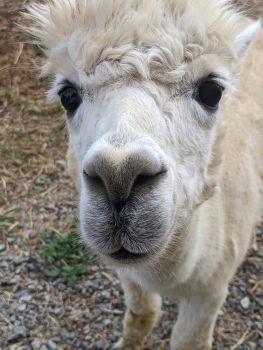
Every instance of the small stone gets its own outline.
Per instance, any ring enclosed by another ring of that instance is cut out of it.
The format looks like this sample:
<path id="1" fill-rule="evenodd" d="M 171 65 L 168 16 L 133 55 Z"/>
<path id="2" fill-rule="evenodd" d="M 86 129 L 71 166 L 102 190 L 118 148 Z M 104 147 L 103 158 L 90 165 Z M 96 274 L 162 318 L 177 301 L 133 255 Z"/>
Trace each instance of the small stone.
<path id="1" fill-rule="evenodd" d="M 8 349 L 9 350 L 17 350 L 18 349 L 18 345 L 16 344 L 12 344 L 14 345 L 10 345 Z"/>
<path id="2" fill-rule="evenodd" d="M 0 256 L 0 260 L 2 261 L 6 260 L 4 261 L 10 261 L 15 260 L 16 256 L 12 254 L 7 254 Z"/>
<path id="3" fill-rule="evenodd" d="M 254 323 L 255 327 L 256 328 L 260 330 L 263 330 L 263 323 L 262 322 L 258 322 L 258 321 Z M 262 338 L 262 342 L 263 344 L 263 340 Z"/>
<path id="4" fill-rule="evenodd" d="M 58 286 L 57 286 L 60 291 L 64 291 L 66 289 L 66 285 L 62 283 L 59 283 Z"/>
<path id="5" fill-rule="evenodd" d="M 6 245 L 4 244 L 0 244 L 0 252 L 4 251 L 6 249 Z"/>
<path id="6" fill-rule="evenodd" d="M 84 341 L 83 340 L 82 345 L 83 350 L 89 350 L 90 349 L 89 344 L 88 342 Z"/>
<path id="7" fill-rule="evenodd" d="M 75 333 L 73 332 L 68 332 L 64 330 L 62 330 L 61 333 L 61 337 L 63 341 L 68 340 L 73 340 L 75 337 Z"/>
<path id="8" fill-rule="evenodd" d="M 97 350 L 104 350 L 105 348 L 105 343 L 104 342 L 100 340 L 101 341 L 98 341 L 96 342 L 95 347 Z"/>
<path id="9" fill-rule="evenodd" d="M 31 291 L 35 291 L 36 290 L 36 286 L 33 284 L 29 284 L 27 287 L 28 290 Z"/>
<path id="10" fill-rule="evenodd" d="M 58 306 L 57 308 L 48 307 L 48 310 L 50 314 L 58 315 L 61 314 L 61 310 Z"/>
<path id="11" fill-rule="evenodd" d="M 56 160 L 53 162 L 57 165 L 62 166 L 60 167 L 65 167 L 66 165 L 66 164 L 65 160 Z"/>
<path id="12" fill-rule="evenodd" d="M 74 332 L 68 332 L 67 334 L 67 338 L 72 340 L 73 339 L 77 336 L 76 335 Z"/>
<path id="13" fill-rule="evenodd" d="M 93 272 L 99 271 L 98 270 L 98 266 L 93 266 L 89 269 Z"/>
<path id="14" fill-rule="evenodd" d="M 37 236 L 37 232 L 36 231 L 30 230 L 29 235 L 30 238 L 35 238 Z"/>
<path id="15" fill-rule="evenodd" d="M 21 287 L 22 286 L 18 284 L 14 284 L 16 285 L 13 285 L 12 289 L 12 293 L 17 293 Z"/>
<path id="16" fill-rule="evenodd" d="M 19 339 L 20 338 L 25 337 L 26 335 L 27 330 L 26 329 L 24 326 L 16 326 L 15 328 L 14 326 L 13 334 L 8 338 L 8 342 L 11 343 Z"/>
<path id="17" fill-rule="evenodd" d="M 263 307 L 263 297 L 257 297 L 255 298 L 256 302 L 261 306 L 259 307 Z"/>
<path id="18" fill-rule="evenodd" d="M 40 339 L 36 338 L 31 342 L 31 345 L 33 349 L 37 349 L 38 350 L 40 348 L 41 344 L 41 343 Z"/>
<path id="19" fill-rule="evenodd" d="M 109 340 L 113 343 L 117 342 L 118 338 L 119 337 L 115 334 L 109 334 Z"/>
<path id="20" fill-rule="evenodd" d="M 27 302 L 31 301 L 32 297 L 32 295 L 26 294 L 27 295 L 23 295 L 20 299 L 20 301 Z"/>
<path id="21" fill-rule="evenodd" d="M 250 342 L 248 343 L 250 347 L 250 348 L 254 350 L 255 348 L 256 350 L 256 344 L 254 342 Z"/>
<path id="22" fill-rule="evenodd" d="M 100 294 L 103 298 L 108 299 L 110 299 L 111 295 L 110 293 L 106 291 L 102 291 Z"/>
<path id="23" fill-rule="evenodd" d="M 85 282 L 85 287 L 87 288 L 91 288 L 92 289 L 94 285 L 92 281 L 89 280 Z"/>
<path id="24" fill-rule="evenodd" d="M 24 311 L 26 308 L 27 307 L 26 304 L 21 304 L 18 309 L 20 311 Z"/>
<path id="25" fill-rule="evenodd" d="M 48 350 L 47 346 L 43 344 L 40 349 L 41 350 Z"/>
<path id="26" fill-rule="evenodd" d="M 245 309 L 249 309 L 248 308 L 250 304 L 250 301 L 249 296 L 248 298 L 247 296 L 243 298 L 240 302 L 241 306 Z"/>
<path id="27" fill-rule="evenodd" d="M 246 323 L 247 327 L 252 328 L 253 328 L 254 324 L 255 323 L 251 320 L 247 320 Z"/>
<path id="28" fill-rule="evenodd" d="M 49 340 L 47 344 L 49 350 L 56 350 L 57 347 L 56 346 L 55 342 L 54 342 L 51 340 Z"/>
<path id="29" fill-rule="evenodd" d="M 109 319 L 104 319 L 103 321 L 103 325 L 106 327 L 112 324 L 112 321 Z"/>

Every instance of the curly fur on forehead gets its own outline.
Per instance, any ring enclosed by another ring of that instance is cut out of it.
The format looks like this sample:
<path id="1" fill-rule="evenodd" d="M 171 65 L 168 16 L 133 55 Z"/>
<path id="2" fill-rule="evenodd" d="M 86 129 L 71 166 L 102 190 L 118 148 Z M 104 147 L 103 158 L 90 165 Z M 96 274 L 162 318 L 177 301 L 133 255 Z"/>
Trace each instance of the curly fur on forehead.
<path id="1" fill-rule="evenodd" d="M 182 63 L 182 61 L 212 49 L 218 51 L 227 49 L 231 51 L 233 41 L 238 29 L 238 16 L 232 9 L 228 0 L 125 0 L 51 0 L 41 4 L 33 4 L 28 8 L 29 16 L 34 23 L 29 30 L 46 49 L 46 53 L 49 60 L 46 71 L 55 71 L 54 66 L 58 65 L 63 55 L 69 56 L 69 60 L 79 69 L 92 72 L 97 64 L 103 61 L 118 61 L 132 49 L 143 52 L 151 47 L 158 47 L 167 51 L 166 60 L 168 65 L 170 60 Z"/>

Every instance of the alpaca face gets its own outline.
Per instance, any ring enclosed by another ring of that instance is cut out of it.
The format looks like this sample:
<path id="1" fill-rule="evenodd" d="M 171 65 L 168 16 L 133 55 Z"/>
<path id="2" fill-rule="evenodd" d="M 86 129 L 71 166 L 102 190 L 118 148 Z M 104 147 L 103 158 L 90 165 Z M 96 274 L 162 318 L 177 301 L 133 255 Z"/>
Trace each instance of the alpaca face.
<path id="1" fill-rule="evenodd" d="M 209 169 L 212 151 L 215 140 L 220 106 L 232 83 L 233 63 L 236 56 L 241 54 L 256 28 L 249 29 L 245 35 L 237 36 L 239 30 L 238 17 L 228 6 L 228 1 L 198 0 L 193 2 L 181 0 L 145 1 L 69 1 L 58 0 L 32 6 L 30 12 L 36 26 L 30 29 L 46 49 L 48 59 L 43 69 L 44 74 L 56 74 L 56 80 L 49 96 L 59 96 L 66 110 L 72 157 L 76 163 L 74 169 L 80 185 L 80 219 L 82 235 L 88 244 L 98 253 L 114 264 L 139 263 L 164 252 L 172 240 L 177 240 L 182 244 L 186 238 L 178 233 L 189 221 L 194 210 L 209 193 Z"/>
<path id="2" fill-rule="evenodd" d="M 98 253 L 118 264 L 144 261 L 165 249 L 176 234 L 177 230 L 186 224 L 194 209 L 202 200 L 202 195 L 207 182 L 207 175 L 218 117 L 218 111 L 221 100 L 229 84 L 229 72 L 215 55 L 203 55 L 185 66 L 182 78 L 171 84 L 160 80 L 140 80 L 118 76 L 118 69 L 114 77 L 114 66 L 102 64 L 96 68 L 95 78 L 86 76 L 80 87 L 77 80 L 70 82 L 61 76 L 57 78 L 56 88 L 67 113 L 67 123 L 74 154 L 77 160 L 80 183 L 80 220 L 82 234 L 87 243 Z M 107 82 L 102 80 L 110 76 Z M 95 85 L 98 80 L 101 85 Z"/>

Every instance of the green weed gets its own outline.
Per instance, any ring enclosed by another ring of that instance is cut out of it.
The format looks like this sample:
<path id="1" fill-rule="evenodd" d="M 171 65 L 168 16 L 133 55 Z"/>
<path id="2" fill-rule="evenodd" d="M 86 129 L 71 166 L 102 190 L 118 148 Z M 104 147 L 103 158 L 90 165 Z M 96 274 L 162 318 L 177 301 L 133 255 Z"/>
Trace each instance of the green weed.
<path id="1" fill-rule="evenodd" d="M 19 163 L 24 163 L 28 161 L 28 156 L 22 152 L 16 152 L 15 155 L 15 161 Z"/>
<path id="2" fill-rule="evenodd" d="M 13 217 L 12 216 L 0 215 L 0 223 L 3 222 L 11 224 L 15 223 L 16 219 Z"/>
<path id="3" fill-rule="evenodd" d="M 41 176 L 37 178 L 36 178 L 34 182 L 36 186 L 41 187 L 45 187 L 49 182 L 47 177 L 45 176 Z"/>
<path id="4" fill-rule="evenodd" d="M 79 277 L 87 272 L 88 265 L 92 258 L 92 253 L 80 243 L 79 233 L 75 230 L 64 236 L 53 231 L 44 232 L 44 238 L 46 245 L 39 254 L 45 262 L 46 266 L 45 274 L 50 277 L 57 278 L 64 278 L 70 286 L 74 285 Z"/>

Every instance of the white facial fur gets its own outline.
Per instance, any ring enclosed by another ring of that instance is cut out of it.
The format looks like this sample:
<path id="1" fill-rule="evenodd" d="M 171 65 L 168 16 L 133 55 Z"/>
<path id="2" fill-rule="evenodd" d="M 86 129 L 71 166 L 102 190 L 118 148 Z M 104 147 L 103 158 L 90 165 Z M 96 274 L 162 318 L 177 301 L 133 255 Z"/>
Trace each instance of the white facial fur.
<path id="1" fill-rule="evenodd" d="M 152 254 L 165 248 L 177 229 L 185 225 L 194 208 L 202 202 L 202 193 L 208 182 L 208 171 L 218 118 L 218 111 L 208 111 L 195 97 L 200 80 L 204 79 L 213 74 L 216 81 L 228 91 L 231 75 L 224 62 L 211 54 L 199 57 L 184 67 L 182 78 L 174 84 L 169 84 L 156 80 L 139 80 L 127 77 L 114 77 L 114 69 L 108 64 L 101 64 L 95 73 L 96 81 L 102 82 L 104 77 L 111 73 L 111 80 L 101 86 L 96 86 L 94 77 L 85 77 L 85 81 L 81 86 L 82 103 L 76 112 L 67 118 L 68 128 L 73 149 L 77 159 L 79 176 L 81 180 L 80 195 L 80 217 L 83 236 L 89 245 L 98 252 L 106 255 L 124 247 L 131 252 Z M 123 179 L 129 176 L 122 164 L 129 155 L 134 153 L 143 155 L 149 151 L 148 159 L 154 163 L 153 167 L 158 167 L 161 162 L 168 172 L 161 178 L 136 188 L 129 198 L 121 214 L 126 222 L 125 230 L 129 231 L 128 235 L 124 232 L 116 233 L 115 228 L 118 221 L 110 205 L 106 192 L 92 183 L 87 186 L 83 171 L 98 153 L 114 166 L 107 166 L 106 172 L 114 172 L 117 188 Z M 151 54 L 150 50 L 145 56 L 145 62 Z M 79 86 L 79 81 L 72 82 Z"/>
<path id="2" fill-rule="evenodd" d="M 96 252 L 106 257 L 123 247 L 130 252 L 147 254 L 151 257 L 164 251 L 177 234 L 179 229 L 187 225 L 194 209 L 207 197 L 207 190 L 211 187 L 209 169 L 219 121 L 219 112 L 209 110 L 196 98 L 200 82 L 211 76 L 224 90 L 223 100 L 231 90 L 234 77 L 234 60 L 244 50 L 244 43 L 251 39 L 257 28 L 252 27 L 235 41 L 237 30 L 236 17 L 231 11 L 224 8 L 226 1 L 198 1 L 191 5 L 182 1 L 166 1 L 158 2 L 159 9 L 154 2 L 144 2 L 128 1 L 122 11 L 116 2 L 111 10 L 117 16 L 109 23 L 99 12 L 98 22 L 85 23 L 89 17 L 82 17 L 84 9 L 75 10 L 79 17 L 79 27 L 73 22 L 68 22 L 69 29 L 63 25 L 58 11 L 63 1 L 57 0 L 54 7 L 35 8 L 30 12 L 39 20 L 41 29 L 34 29 L 48 48 L 49 59 L 44 72 L 56 73 L 56 80 L 49 94 L 53 98 L 67 84 L 74 85 L 79 92 L 82 102 L 77 110 L 66 118 L 73 153 L 76 160 L 80 185 L 80 222 L 84 239 Z M 135 7 L 137 12 L 136 23 L 128 20 L 120 27 L 118 23 L 124 10 L 134 12 Z M 209 13 L 202 22 L 191 20 L 202 13 L 204 4 Z M 116 201 L 125 202 L 118 215 L 112 203 Z M 52 27 L 56 26 L 57 40 L 50 35 Z M 135 26 L 145 22 L 149 24 L 141 28 L 142 34 Z M 74 1 L 72 7 L 63 11 L 74 11 Z M 85 11 L 90 5 L 88 1 L 83 1 L 86 5 Z M 98 1 L 98 10 L 103 2 Z M 226 14 L 222 22 L 220 15 Z M 177 237 L 181 242 L 185 238 Z M 239 46 L 234 50 L 234 44 Z"/>

